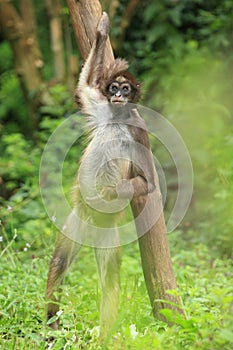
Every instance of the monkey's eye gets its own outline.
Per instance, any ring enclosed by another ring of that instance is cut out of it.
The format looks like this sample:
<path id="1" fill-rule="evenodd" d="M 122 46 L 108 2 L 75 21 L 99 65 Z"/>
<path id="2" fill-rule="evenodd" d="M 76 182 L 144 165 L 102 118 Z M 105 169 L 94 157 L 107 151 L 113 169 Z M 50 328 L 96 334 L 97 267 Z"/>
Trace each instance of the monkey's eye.
<path id="1" fill-rule="evenodd" d="M 131 89 L 130 85 L 128 84 L 124 85 L 123 85 L 121 89 L 124 94 L 126 94 L 130 93 Z"/>
<path id="2" fill-rule="evenodd" d="M 119 86 L 116 84 L 111 84 L 109 87 L 109 89 L 110 93 L 116 94 L 115 93 L 119 90 Z"/>

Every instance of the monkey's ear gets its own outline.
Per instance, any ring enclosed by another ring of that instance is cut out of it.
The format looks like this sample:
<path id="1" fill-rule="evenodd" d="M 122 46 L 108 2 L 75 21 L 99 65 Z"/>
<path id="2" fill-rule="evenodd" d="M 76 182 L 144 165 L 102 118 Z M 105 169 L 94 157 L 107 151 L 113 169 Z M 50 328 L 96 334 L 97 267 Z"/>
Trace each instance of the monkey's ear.
<path id="1" fill-rule="evenodd" d="M 135 85 L 135 94 L 133 100 L 134 103 L 136 103 L 140 100 L 142 92 L 142 84 L 140 82 L 136 81 L 134 87 Z"/>

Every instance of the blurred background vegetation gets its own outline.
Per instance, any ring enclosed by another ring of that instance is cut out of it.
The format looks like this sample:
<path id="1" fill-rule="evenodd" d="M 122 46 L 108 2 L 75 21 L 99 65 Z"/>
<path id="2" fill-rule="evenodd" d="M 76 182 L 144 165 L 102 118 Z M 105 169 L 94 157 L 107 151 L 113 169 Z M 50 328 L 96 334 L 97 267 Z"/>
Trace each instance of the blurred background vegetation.
<path id="1" fill-rule="evenodd" d="M 141 103 L 156 110 L 170 120 L 183 137 L 191 156 L 194 169 L 194 193 L 188 213 L 179 227 L 179 238 L 191 245 L 196 242 L 208 244 L 211 254 L 231 257 L 233 241 L 233 83 L 232 75 L 233 59 L 233 2 L 229 0 L 116 0 L 112 1 L 102 0 L 102 7 L 109 13 L 111 20 L 111 40 L 116 56 L 125 57 L 130 63 L 131 71 L 143 84 L 144 95 Z M 66 2 L 62 0 L 45 0 L 41 1 L 23 0 L 8 1 L 0 0 L 0 88 L 0 192 L 1 226 L 8 235 L 13 237 L 14 233 L 13 227 L 18 229 L 18 248 L 23 250 L 27 241 L 38 250 L 50 235 L 51 227 L 40 199 L 38 174 L 41 154 L 50 134 L 61 122 L 77 109 L 73 101 L 74 89 L 82 63 L 74 37 Z M 169 212 L 177 192 L 176 170 L 169 156 L 156 141 L 152 140 L 154 151 L 166 175 L 168 189 L 165 212 Z M 82 142 L 75 144 L 75 151 L 70 152 L 66 174 L 71 188 L 83 146 Z"/>

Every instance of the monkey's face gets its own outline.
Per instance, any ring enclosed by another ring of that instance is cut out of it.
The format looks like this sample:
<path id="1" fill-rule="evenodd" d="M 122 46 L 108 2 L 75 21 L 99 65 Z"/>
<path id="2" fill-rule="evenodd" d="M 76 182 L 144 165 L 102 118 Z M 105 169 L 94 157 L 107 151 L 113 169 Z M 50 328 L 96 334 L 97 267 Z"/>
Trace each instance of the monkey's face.
<path id="1" fill-rule="evenodd" d="M 111 104 L 116 105 L 123 106 L 129 102 L 135 102 L 136 98 L 135 97 L 137 94 L 137 86 L 133 85 L 129 79 L 128 79 L 124 76 L 116 76 L 111 82 L 111 83 L 107 85 L 106 90 L 106 95 L 108 99 Z"/>

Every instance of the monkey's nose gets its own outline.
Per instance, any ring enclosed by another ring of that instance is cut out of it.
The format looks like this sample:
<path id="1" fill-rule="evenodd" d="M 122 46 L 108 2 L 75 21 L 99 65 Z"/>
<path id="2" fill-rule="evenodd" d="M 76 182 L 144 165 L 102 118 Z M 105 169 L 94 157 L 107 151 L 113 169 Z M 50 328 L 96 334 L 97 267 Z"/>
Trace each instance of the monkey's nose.
<path id="1" fill-rule="evenodd" d="M 114 103 L 122 103 L 120 104 L 124 103 L 124 99 L 120 94 L 119 96 L 115 95 L 114 96 L 111 101 Z"/>
<path id="2" fill-rule="evenodd" d="M 123 95 L 122 97 L 120 90 L 119 92 L 118 90 L 114 96 L 113 95 L 112 102 L 114 103 L 118 103 L 122 104 L 124 101 Z"/>

